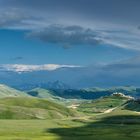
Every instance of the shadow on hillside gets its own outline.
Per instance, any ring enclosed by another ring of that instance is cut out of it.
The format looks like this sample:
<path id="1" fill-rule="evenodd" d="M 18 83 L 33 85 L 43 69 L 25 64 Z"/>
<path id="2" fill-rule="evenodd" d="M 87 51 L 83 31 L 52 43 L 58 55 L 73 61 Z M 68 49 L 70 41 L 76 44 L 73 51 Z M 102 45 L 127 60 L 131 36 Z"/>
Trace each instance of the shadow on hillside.
<path id="1" fill-rule="evenodd" d="M 67 128 L 63 128 L 49 129 L 49 132 L 57 135 L 60 136 L 60 140 L 133 140 L 139 140 L 140 138 L 140 125 L 139 127 L 140 121 L 140 116 L 114 116 L 112 117 L 107 117 L 98 122 L 89 123 L 80 127 Z M 47 131 L 48 133 L 48 130 Z"/>
<path id="2" fill-rule="evenodd" d="M 125 104 L 124 108 L 131 111 L 138 111 L 139 113 L 140 109 L 140 100 L 138 99 L 136 100 L 131 100 L 129 101 Z"/>

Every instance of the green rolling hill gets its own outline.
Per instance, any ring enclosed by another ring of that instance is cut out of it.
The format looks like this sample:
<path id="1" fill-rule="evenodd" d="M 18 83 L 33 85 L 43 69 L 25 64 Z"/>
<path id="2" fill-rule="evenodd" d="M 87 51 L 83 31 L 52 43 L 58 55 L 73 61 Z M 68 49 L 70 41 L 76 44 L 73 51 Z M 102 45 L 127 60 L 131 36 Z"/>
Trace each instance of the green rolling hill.
<path id="1" fill-rule="evenodd" d="M 0 98 L 11 97 L 25 97 L 30 96 L 26 93 L 15 89 L 2 84 L 0 84 Z"/>
<path id="2" fill-rule="evenodd" d="M 56 95 L 54 91 L 40 88 L 36 88 L 27 92 L 22 92 L 13 88 L 9 87 L 5 85 L 0 85 L 0 118 L 3 119 L 3 118 L 10 119 L 46 119 L 48 118 L 55 119 L 68 117 L 77 116 L 81 115 L 83 112 L 87 115 L 90 114 L 90 115 L 98 113 L 109 113 L 107 114 L 113 113 L 113 112 L 118 110 L 122 112 L 122 113 L 127 111 L 140 111 L 140 106 L 139 102 L 134 101 L 132 102 L 130 97 L 123 94 L 113 94 L 108 96 L 104 96 L 100 98 L 92 100 L 69 99 L 65 99 Z M 77 111 L 82 113 L 77 113 Z"/>
<path id="3" fill-rule="evenodd" d="M 102 113 L 106 111 L 107 110 L 115 108 L 120 106 L 125 103 L 125 102 L 129 100 L 129 97 L 124 95 L 125 96 L 121 95 L 115 95 L 111 94 L 113 95 L 102 97 L 100 98 L 95 100 L 87 101 L 84 102 L 79 105 L 78 110 L 86 113 Z"/>
<path id="4" fill-rule="evenodd" d="M 0 99 L 0 118 L 3 119 L 56 119 L 68 117 L 77 116 L 78 114 L 77 112 L 64 106 L 47 100 L 43 99 L 28 97 L 10 97 L 6 98 Z"/>
<path id="5" fill-rule="evenodd" d="M 41 88 L 36 88 L 34 89 L 33 89 L 29 91 L 26 92 L 31 96 L 39 98 L 45 99 L 58 103 L 66 106 L 70 106 L 74 104 L 79 104 L 85 100 L 83 99 L 79 100 L 81 99 L 69 99 L 63 98 L 59 96 L 57 96 L 53 90 L 49 90 Z"/>
<path id="6" fill-rule="evenodd" d="M 127 102 L 124 106 L 125 109 L 133 111 L 140 112 L 140 100 L 138 99 L 136 100 L 131 100 Z"/>
<path id="7" fill-rule="evenodd" d="M 61 100 L 62 98 L 58 96 L 52 95 L 54 94 L 53 91 L 41 88 L 36 88 L 34 89 L 33 89 L 27 92 L 30 96 L 32 96 L 40 98 L 44 98 L 54 100 Z"/>
<path id="8" fill-rule="evenodd" d="M 6 139 L 4 140 L 13 139 L 35 139 L 39 140 L 51 139 L 61 139 L 65 140 L 74 139 L 78 140 L 85 139 L 90 139 L 88 140 L 97 139 L 103 139 L 107 140 L 110 139 L 117 140 L 118 138 L 121 140 L 135 139 L 139 139 L 140 133 L 139 134 L 140 125 L 139 127 L 140 121 L 140 101 L 120 93 L 116 93 L 111 95 L 101 97 L 97 99 L 92 100 L 74 99 L 65 99 L 54 94 L 53 91 L 39 88 L 34 89 L 28 92 L 28 94 L 19 91 L 4 85 L 0 85 L 0 125 L 0 139 Z M 133 137 L 129 138 L 128 134 Z"/>

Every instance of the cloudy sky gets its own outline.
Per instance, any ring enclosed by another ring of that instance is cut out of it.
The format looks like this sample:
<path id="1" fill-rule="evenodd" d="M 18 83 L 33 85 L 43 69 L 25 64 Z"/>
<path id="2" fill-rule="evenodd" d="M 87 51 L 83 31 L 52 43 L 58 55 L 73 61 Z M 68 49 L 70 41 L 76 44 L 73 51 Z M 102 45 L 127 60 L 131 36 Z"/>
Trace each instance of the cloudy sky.
<path id="1" fill-rule="evenodd" d="M 138 85 L 140 77 L 139 71 L 140 69 L 140 15 L 139 17 L 140 9 L 140 0 L 0 0 L 0 71 L 10 71 L 20 73 L 24 72 L 43 71 L 53 71 L 62 68 L 79 70 L 75 75 L 80 72 L 82 74 L 74 81 L 83 81 L 83 83 L 90 82 L 92 87 L 96 83 L 94 79 L 99 80 L 98 85 L 102 84 L 105 82 L 100 75 L 104 78 L 110 77 L 108 83 L 112 83 L 114 80 L 114 85 L 118 85 L 116 81 L 120 80 L 122 85 L 131 84 Z M 67 76 L 67 70 L 63 75 Z M 54 79 L 59 81 L 59 78 Z"/>

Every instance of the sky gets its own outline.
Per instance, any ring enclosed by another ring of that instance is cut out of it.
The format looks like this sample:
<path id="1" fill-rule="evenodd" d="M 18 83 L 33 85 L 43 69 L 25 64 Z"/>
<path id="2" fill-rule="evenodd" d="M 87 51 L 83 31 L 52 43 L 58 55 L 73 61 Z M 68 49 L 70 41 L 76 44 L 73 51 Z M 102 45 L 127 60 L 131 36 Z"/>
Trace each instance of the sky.
<path id="1" fill-rule="evenodd" d="M 127 85 L 127 84 L 140 86 L 139 82 L 140 76 L 139 72 L 140 68 L 140 19 L 139 15 L 140 11 L 140 0 L 0 0 L 0 74 L 1 82 L 6 81 L 8 72 L 13 72 L 20 76 L 19 77 L 20 81 L 22 81 L 21 74 L 24 73 L 24 77 L 27 73 L 27 79 L 31 73 L 41 71 L 48 80 L 60 80 L 68 84 L 78 86 L 101 86 L 105 84 L 108 86 Z M 70 73 L 76 77 L 69 80 L 66 78 Z M 62 72 L 59 70 L 63 68 L 66 69 Z M 39 78 L 38 82 L 43 81 L 43 79 Z M 48 72 L 51 73 L 48 77 Z M 81 84 L 79 85 L 78 84 L 80 80 Z M 54 72 L 57 73 L 55 76 Z M 107 81 L 104 79 L 108 78 Z"/>

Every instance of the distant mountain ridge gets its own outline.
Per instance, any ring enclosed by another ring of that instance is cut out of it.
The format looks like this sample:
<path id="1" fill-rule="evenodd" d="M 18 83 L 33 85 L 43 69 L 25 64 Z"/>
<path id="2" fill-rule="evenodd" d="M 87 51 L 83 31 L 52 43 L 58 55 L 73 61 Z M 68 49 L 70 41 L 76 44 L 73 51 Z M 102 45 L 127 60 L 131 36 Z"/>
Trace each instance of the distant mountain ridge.
<path id="1" fill-rule="evenodd" d="M 95 99 L 99 98 L 103 96 L 108 96 L 112 94 L 113 93 L 118 92 L 123 93 L 123 94 L 132 96 L 136 98 L 139 98 L 140 96 L 140 89 L 139 87 L 127 86 L 118 87 L 106 88 L 98 88 L 96 87 L 92 88 L 76 89 L 72 89 L 68 88 L 68 86 L 59 81 L 57 81 L 54 83 L 49 84 L 51 85 L 48 89 L 48 83 L 47 86 L 44 84 L 39 85 L 35 85 L 35 88 L 31 88 L 31 90 L 22 90 L 22 91 L 11 88 L 5 85 L 0 84 L 0 97 L 19 96 L 31 96 L 43 98 L 47 97 L 52 98 L 52 97 L 70 99 Z"/>
<path id="2" fill-rule="evenodd" d="M 140 88 L 135 87 L 131 86 L 123 86 L 125 87 L 121 86 L 123 87 L 119 87 L 105 88 L 106 89 L 100 88 L 93 88 L 77 89 L 57 89 L 53 90 L 53 93 L 58 96 L 69 99 L 75 99 L 73 98 L 82 99 L 95 99 L 99 98 L 103 96 L 109 96 L 114 93 L 116 92 L 123 93 L 123 94 L 132 96 L 136 98 L 139 98 L 140 96 Z"/>
<path id="3" fill-rule="evenodd" d="M 62 82 L 57 80 L 58 81 L 43 83 L 33 84 L 29 84 L 15 85 L 13 87 L 20 90 L 31 90 L 35 88 L 39 88 L 50 89 L 70 89 L 70 86 Z"/>

